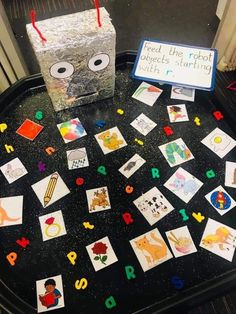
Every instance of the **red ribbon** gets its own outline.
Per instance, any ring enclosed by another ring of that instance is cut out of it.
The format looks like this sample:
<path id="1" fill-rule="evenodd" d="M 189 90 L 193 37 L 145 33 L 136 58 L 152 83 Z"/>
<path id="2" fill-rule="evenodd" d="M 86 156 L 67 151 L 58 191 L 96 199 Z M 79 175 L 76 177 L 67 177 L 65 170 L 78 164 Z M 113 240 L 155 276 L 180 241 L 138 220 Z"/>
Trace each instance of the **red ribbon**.
<path id="1" fill-rule="evenodd" d="M 32 10 L 30 11 L 31 21 L 34 28 L 37 32 L 39 36 L 43 42 L 46 42 L 46 39 L 42 34 L 35 24 L 35 18 L 36 14 L 35 10 Z"/>
<path id="2" fill-rule="evenodd" d="M 100 9 L 98 0 L 94 0 L 94 4 L 97 11 L 97 18 L 98 26 L 101 27 L 102 25 L 100 19 Z"/>

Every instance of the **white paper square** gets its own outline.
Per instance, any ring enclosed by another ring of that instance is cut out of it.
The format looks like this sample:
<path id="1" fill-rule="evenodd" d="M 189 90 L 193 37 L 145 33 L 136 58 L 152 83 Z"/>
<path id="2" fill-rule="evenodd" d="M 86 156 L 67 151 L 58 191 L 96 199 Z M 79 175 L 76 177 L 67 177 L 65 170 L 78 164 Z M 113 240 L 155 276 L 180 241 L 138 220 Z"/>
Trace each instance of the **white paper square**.
<path id="1" fill-rule="evenodd" d="M 58 237 L 62 236 L 67 234 L 65 227 L 63 216 L 61 210 L 55 212 L 41 216 L 39 218 L 43 241 L 45 241 Z"/>
<path id="2" fill-rule="evenodd" d="M 64 295 L 63 291 L 62 276 L 60 275 L 56 275 L 58 276 L 55 276 L 36 281 L 36 289 L 37 305 L 37 309 L 38 313 L 54 310 L 61 308 L 62 308 L 65 306 L 64 301 Z M 42 304 L 39 299 L 39 295 L 43 297 L 50 294 L 50 292 L 47 292 L 45 288 L 45 284 L 49 278 L 54 280 L 56 284 L 54 294 L 59 295 L 57 296 L 61 295 L 62 296 L 56 300 L 58 300 L 58 304 L 52 305 L 53 306 L 47 308 L 46 306 L 42 305 Z"/>
<path id="3" fill-rule="evenodd" d="M 75 118 L 68 121 L 61 123 L 57 125 L 59 131 L 65 143 L 71 142 L 80 138 L 86 135 L 88 135 L 87 134 L 82 124 L 78 118 Z"/>
<path id="4" fill-rule="evenodd" d="M 114 127 L 112 128 L 97 134 L 95 136 L 96 139 L 104 154 L 108 154 L 109 153 L 117 150 L 127 145 L 127 144 L 121 133 L 117 127 Z"/>
<path id="5" fill-rule="evenodd" d="M 183 168 L 179 167 L 172 176 L 168 179 L 164 185 L 164 186 L 172 192 L 186 203 L 188 203 L 201 187 L 203 183 L 191 174 L 185 170 Z"/>
<path id="6" fill-rule="evenodd" d="M 205 196 L 205 197 L 212 206 L 216 209 L 218 213 L 222 216 L 236 206 L 236 203 L 232 197 L 226 192 L 224 188 L 220 185 Z"/>
<path id="7" fill-rule="evenodd" d="M 183 138 L 179 138 L 179 139 L 173 141 L 159 146 L 159 148 L 170 166 L 173 167 L 177 165 L 181 164 L 187 161 L 194 159 L 194 157 L 191 152 L 182 139 Z"/>
<path id="8" fill-rule="evenodd" d="M 170 121 L 172 123 L 176 122 L 180 122 L 189 121 L 188 115 L 185 104 L 181 104 L 183 105 L 171 105 L 167 106 L 167 109 Z"/>
<path id="9" fill-rule="evenodd" d="M 208 218 L 207 224 L 202 237 L 200 244 L 201 247 L 231 262 L 232 262 L 235 250 L 236 230 L 231 228 L 224 224 L 216 221 L 210 218 Z"/>
<path id="10" fill-rule="evenodd" d="M 136 99 L 150 106 L 153 106 L 156 101 L 159 97 L 163 91 L 163 90 L 160 89 L 156 87 L 145 82 L 142 82 L 141 84 L 132 96 L 132 98 Z"/>
<path id="11" fill-rule="evenodd" d="M 146 115 L 142 113 L 131 123 L 129 124 L 133 127 L 139 132 L 143 135 L 145 136 L 155 128 L 157 124 L 146 116 Z"/>
<path id="12" fill-rule="evenodd" d="M 119 170 L 126 178 L 130 178 L 146 161 L 140 155 L 136 154 L 126 162 Z"/>
<path id="13" fill-rule="evenodd" d="M 89 166 L 88 156 L 87 155 L 86 149 L 84 146 L 83 148 L 73 149 L 75 150 L 70 150 L 66 152 L 67 154 L 68 169 L 70 170 L 87 167 Z"/>
<path id="14" fill-rule="evenodd" d="M 28 173 L 26 169 L 22 163 L 19 159 L 20 158 L 16 158 L 14 159 L 0 167 L 0 169 L 7 180 L 9 184 L 12 183 L 22 177 Z"/>
<path id="15" fill-rule="evenodd" d="M 69 193 L 70 193 L 70 191 L 62 179 L 58 172 L 56 172 L 39 181 L 31 186 L 38 198 L 43 207 L 47 207 L 49 206 Z"/>
<path id="16" fill-rule="evenodd" d="M 220 129 L 219 128 L 215 128 L 212 132 L 207 135 L 201 142 L 221 158 L 222 158 L 230 152 L 236 145 L 236 141 L 226 133 Z"/>
<path id="17" fill-rule="evenodd" d="M 173 257 L 171 253 L 161 235 L 157 228 L 156 228 L 151 231 L 141 235 L 129 241 L 139 262 L 144 272 L 145 272 L 159 265 Z"/>
<path id="18" fill-rule="evenodd" d="M 91 261 L 96 272 L 97 271 L 98 271 L 118 261 L 118 260 L 109 240 L 107 236 L 87 246 L 86 247 L 88 253 Z"/>
<path id="19" fill-rule="evenodd" d="M 88 204 L 88 209 L 90 213 L 98 212 L 101 211 L 111 209 L 111 206 L 109 198 L 108 190 L 106 186 L 103 186 L 105 187 L 101 187 L 92 189 L 86 191 L 87 200 Z"/>
<path id="20" fill-rule="evenodd" d="M 226 161 L 225 172 L 225 186 L 227 186 L 231 187 L 236 188 L 236 162 L 234 162 Z"/>
<path id="21" fill-rule="evenodd" d="M 190 233 L 187 226 L 185 226 L 165 232 L 166 236 L 171 247 L 171 249 L 175 257 L 180 257 L 184 256 L 197 252 L 197 250 L 195 246 Z"/>
<path id="22" fill-rule="evenodd" d="M 12 196 L 14 197 L 10 197 L 0 198 L 0 227 L 22 224 L 23 206 L 23 196 Z"/>
<path id="23" fill-rule="evenodd" d="M 155 187 L 143 194 L 135 200 L 133 202 L 134 204 L 139 210 L 150 225 L 154 224 L 171 212 L 174 208 L 160 191 Z"/>
<path id="24" fill-rule="evenodd" d="M 170 99 L 176 99 L 190 101 L 194 102 L 195 94 L 195 89 L 188 88 L 184 87 L 176 86 L 172 86 Z"/>

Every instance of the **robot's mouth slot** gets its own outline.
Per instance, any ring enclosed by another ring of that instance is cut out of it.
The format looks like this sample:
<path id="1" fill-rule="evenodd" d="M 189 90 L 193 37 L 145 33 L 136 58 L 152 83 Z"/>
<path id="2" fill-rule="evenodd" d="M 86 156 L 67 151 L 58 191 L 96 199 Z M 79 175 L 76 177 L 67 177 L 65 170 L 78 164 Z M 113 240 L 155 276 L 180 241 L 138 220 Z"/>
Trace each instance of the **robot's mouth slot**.
<path id="1" fill-rule="evenodd" d="M 71 97 L 68 99 L 67 100 L 68 103 L 71 103 L 77 100 L 85 98 L 91 96 L 98 95 L 98 92 L 88 92 L 90 93 L 86 93 L 82 95 L 78 95 L 73 97 Z"/>

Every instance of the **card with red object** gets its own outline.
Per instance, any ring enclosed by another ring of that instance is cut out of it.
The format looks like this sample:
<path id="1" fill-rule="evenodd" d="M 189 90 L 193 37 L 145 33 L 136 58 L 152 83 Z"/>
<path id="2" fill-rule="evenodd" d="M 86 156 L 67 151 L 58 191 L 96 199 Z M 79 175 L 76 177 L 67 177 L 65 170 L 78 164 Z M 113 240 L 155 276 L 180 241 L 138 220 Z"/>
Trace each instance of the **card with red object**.
<path id="1" fill-rule="evenodd" d="M 35 139 L 38 134 L 42 131 L 44 127 L 28 119 L 26 119 L 21 126 L 17 129 L 16 133 L 32 141 Z"/>

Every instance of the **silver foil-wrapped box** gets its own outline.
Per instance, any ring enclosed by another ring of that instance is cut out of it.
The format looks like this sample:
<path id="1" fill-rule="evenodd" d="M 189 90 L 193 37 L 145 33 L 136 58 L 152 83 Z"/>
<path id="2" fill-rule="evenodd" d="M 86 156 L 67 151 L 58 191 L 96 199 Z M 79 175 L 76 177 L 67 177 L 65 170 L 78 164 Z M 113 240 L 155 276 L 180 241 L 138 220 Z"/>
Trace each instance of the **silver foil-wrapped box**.
<path id="1" fill-rule="evenodd" d="M 79 105 L 83 105 L 114 96 L 115 80 L 115 51 L 116 33 L 111 21 L 109 14 L 105 8 L 100 8 L 100 16 L 102 27 L 98 26 L 96 9 L 87 10 L 85 11 L 53 18 L 36 22 L 36 25 L 46 39 L 44 44 L 31 23 L 26 25 L 28 35 L 39 64 L 47 89 L 49 95 L 52 101 L 55 111 L 58 111 Z"/>

